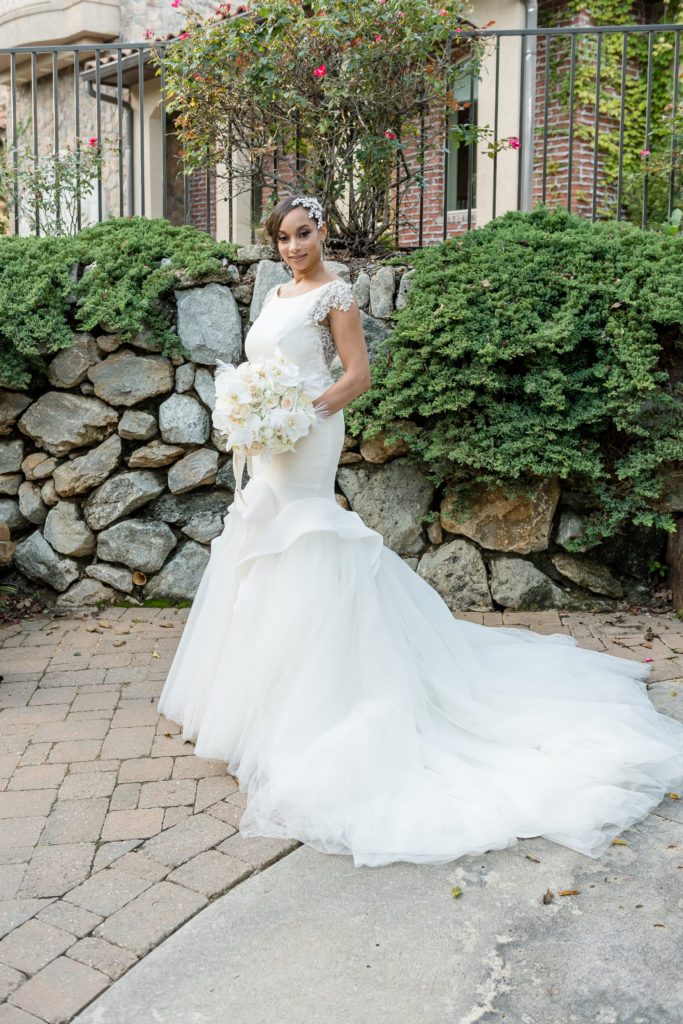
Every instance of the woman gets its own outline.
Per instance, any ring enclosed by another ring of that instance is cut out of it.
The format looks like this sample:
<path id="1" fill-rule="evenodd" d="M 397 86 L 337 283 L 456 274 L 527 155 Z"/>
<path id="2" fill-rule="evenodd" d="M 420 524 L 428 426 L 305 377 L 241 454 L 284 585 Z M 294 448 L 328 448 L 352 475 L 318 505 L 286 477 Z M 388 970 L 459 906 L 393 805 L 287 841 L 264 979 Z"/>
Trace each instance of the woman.
<path id="1" fill-rule="evenodd" d="M 293 272 L 293 282 L 271 290 L 244 343 L 249 361 L 265 359 L 277 345 L 317 392 L 318 423 L 286 454 L 251 459 L 250 480 L 227 514 L 223 533 L 212 542 L 210 558 L 158 706 L 164 715 L 180 723 L 199 756 L 226 760 L 249 797 L 239 830 L 244 834 L 297 838 L 326 853 L 351 853 L 357 866 L 404 861 L 437 863 L 514 844 L 517 838 L 543 836 L 594 858 L 626 827 L 644 817 L 668 791 L 683 786 L 683 725 L 653 709 L 643 681 L 648 666 L 577 648 L 571 637 L 489 628 L 455 620 L 439 595 L 352 512 L 344 511 L 334 499 L 334 480 L 344 434 L 343 407 L 369 386 L 369 367 L 358 311 L 350 286 L 329 274 L 322 261 L 326 225 L 317 199 L 297 196 L 281 200 L 265 223 L 274 244 Z M 345 373 L 334 383 L 329 366 L 338 351 Z"/>

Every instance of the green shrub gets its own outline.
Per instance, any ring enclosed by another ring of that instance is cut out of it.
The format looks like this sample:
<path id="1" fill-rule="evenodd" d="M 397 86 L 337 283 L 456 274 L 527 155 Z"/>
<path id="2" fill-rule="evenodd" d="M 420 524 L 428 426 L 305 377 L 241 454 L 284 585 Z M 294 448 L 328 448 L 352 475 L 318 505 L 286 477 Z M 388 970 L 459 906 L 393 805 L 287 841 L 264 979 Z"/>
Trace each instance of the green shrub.
<path id="1" fill-rule="evenodd" d="M 73 343 L 73 331 L 93 331 L 101 324 L 114 327 L 124 339 L 130 337 L 147 325 L 164 345 L 164 354 L 183 351 L 180 340 L 170 329 L 162 307 L 162 297 L 175 287 L 174 269 L 183 268 L 197 280 L 216 272 L 223 257 L 235 258 L 236 246 L 215 240 L 191 226 L 174 227 L 166 219 L 114 218 L 87 228 L 72 237 L 0 237 L 0 385 L 26 389 L 32 381 L 41 384 L 46 374 L 46 365 L 51 355 Z M 70 272 L 75 265 L 83 266 L 97 264 L 76 283 Z M 158 266 L 163 256 L 172 260 L 168 266 Z"/>
<path id="2" fill-rule="evenodd" d="M 417 252 L 411 259 L 416 271 L 406 308 L 396 313 L 394 334 L 382 345 L 373 369 L 372 387 L 347 410 L 348 429 L 371 436 L 381 427 L 408 442 L 411 457 L 427 467 L 433 479 L 465 502 L 474 485 L 503 485 L 518 492 L 540 477 L 557 476 L 582 493 L 594 511 L 587 522 L 586 539 L 596 542 L 615 533 L 627 522 L 673 529 L 672 517 L 655 510 L 667 466 L 683 457 L 683 393 L 679 379 L 683 370 L 683 239 L 616 224 L 594 224 L 573 215 L 540 207 L 529 214 L 512 212 L 462 237 Z"/>

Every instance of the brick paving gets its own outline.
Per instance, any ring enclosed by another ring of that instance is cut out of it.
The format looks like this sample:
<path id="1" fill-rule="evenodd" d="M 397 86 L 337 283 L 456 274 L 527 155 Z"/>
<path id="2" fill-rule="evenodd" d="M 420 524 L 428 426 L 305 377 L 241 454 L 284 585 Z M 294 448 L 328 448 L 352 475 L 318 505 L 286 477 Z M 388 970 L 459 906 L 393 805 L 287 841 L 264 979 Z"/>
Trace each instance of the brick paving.
<path id="1" fill-rule="evenodd" d="M 192 743 L 183 741 L 178 725 L 157 714 L 156 704 L 187 616 L 187 609 L 109 608 L 33 618 L 0 628 L 0 830 L 0 1024 L 65 1024 L 136 962 L 211 901 L 297 847 L 298 842 L 244 838 L 237 832 L 246 797 L 223 763 L 194 757 Z M 460 617 L 487 625 L 529 628 L 541 633 L 571 632 L 581 646 L 653 664 L 648 686 L 666 695 L 683 683 L 683 623 L 673 615 L 545 611 L 538 613 L 466 613 Z"/>

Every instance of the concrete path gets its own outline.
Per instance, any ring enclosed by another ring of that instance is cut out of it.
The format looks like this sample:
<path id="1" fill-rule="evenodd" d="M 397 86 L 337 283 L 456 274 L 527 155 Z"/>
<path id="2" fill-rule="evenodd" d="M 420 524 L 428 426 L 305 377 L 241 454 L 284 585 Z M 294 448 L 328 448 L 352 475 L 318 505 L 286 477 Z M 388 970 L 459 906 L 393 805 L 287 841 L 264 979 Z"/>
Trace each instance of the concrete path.
<path id="1" fill-rule="evenodd" d="M 406 865 L 356 870 L 349 858 L 327 857 L 293 843 L 264 839 L 245 840 L 236 832 L 245 798 L 223 764 L 196 758 L 176 726 L 157 714 L 156 703 L 188 612 L 172 610 L 111 608 L 29 619 L 0 629 L 0 911 L 0 1024 L 65 1024 L 72 1019 L 130 1024 L 211 1022 L 406 1021 L 492 1022 L 669 1024 L 675 997 L 672 962 L 681 885 L 681 804 L 671 797 L 596 862 L 539 839 L 439 868 Z M 660 711 L 683 718 L 683 624 L 672 616 L 543 612 L 462 616 L 489 624 L 527 626 L 539 632 L 572 632 L 581 645 L 653 663 L 649 694 Z M 597 952 L 613 961 L 595 971 Z M 548 888 L 556 894 L 546 906 L 540 899 Z M 464 890 L 460 898 L 450 896 L 454 884 Z M 625 994 L 610 996 L 617 980 Z M 600 1017 L 583 1007 L 603 1006 Z"/>

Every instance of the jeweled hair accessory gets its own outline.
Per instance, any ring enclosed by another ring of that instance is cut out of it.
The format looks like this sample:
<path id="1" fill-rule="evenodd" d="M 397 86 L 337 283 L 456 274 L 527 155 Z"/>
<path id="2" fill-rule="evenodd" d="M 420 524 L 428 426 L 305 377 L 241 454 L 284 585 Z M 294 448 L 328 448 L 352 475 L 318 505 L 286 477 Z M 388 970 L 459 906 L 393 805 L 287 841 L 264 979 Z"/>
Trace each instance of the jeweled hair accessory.
<path id="1" fill-rule="evenodd" d="M 297 197 L 292 202 L 292 206 L 301 205 L 309 211 L 309 216 L 315 220 L 319 229 L 323 227 L 323 210 L 321 205 L 317 198 L 313 197 Z"/>

